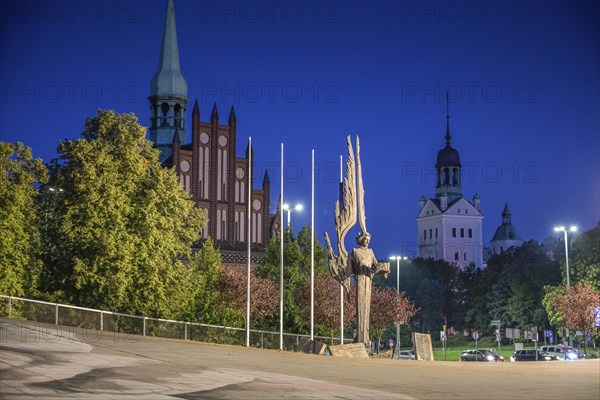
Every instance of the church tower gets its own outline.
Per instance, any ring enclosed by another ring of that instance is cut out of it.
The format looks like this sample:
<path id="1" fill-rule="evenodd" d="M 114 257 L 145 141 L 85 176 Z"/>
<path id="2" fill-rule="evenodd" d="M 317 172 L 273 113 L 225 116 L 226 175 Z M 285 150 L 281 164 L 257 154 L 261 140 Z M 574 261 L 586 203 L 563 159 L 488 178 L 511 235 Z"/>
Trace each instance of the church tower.
<path id="1" fill-rule="evenodd" d="M 446 95 L 446 124 L 445 147 L 438 152 L 436 164 L 437 179 L 436 182 L 436 199 L 446 199 L 443 201 L 451 202 L 462 197 L 461 176 L 461 168 L 460 157 L 458 151 L 451 147 L 451 139 L 449 122 L 448 95 Z"/>
<path id="2" fill-rule="evenodd" d="M 208 223 L 199 234 L 202 240 L 211 237 L 220 249 L 224 263 L 233 264 L 241 263 L 245 265 L 248 241 L 256 252 L 262 252 L 270 240 L 273 232 L 277 232 L 276 216 L 270 213 L 270 201 L 271 189 L 269 177 L 265 171 L 261 189 L 250 185 L 255 167 L 254 156 L 254 148 L 243 157 L 237 157 L 238 133 L 238 123 L 235 109 L 231 107 L 228 119 L 220 117 L 216 102 L 212 107 L 210 114 L 206 113 L 207 121 L 202 121 L 200 106 L 196 99 L 191 115 L 191 143 L 186 143 L 186 108 L 188 103 L 187 84 L 180 69 L 173 0 L 168 0 L 158 68 L 151 81 L 150 106 L 151 110 L 149 136 L 161 153 L 160 160 L 164 167 L 174 169 L 183 188 L 187 190 L 199 209 L 208 217 Z"/>
<path id="3" fill-rule="evenodd" d="M 161 152 L 159 161 L 162 163 L 173 154 L 174 133 L 179 135 L 178 140 L 181 144 L 186 143 L 186 110 L 188 101 L 187 92 L 187 83 L 180 70 L 179 55 L 175 19 L 173 0 L 168 0 L 158 68 L 151 81 L 151 87 L 149 99 L 151 111 L 149 135 L 150 139 Z"/>
<path id="4" fill-rule="evenodd" d="M 436 162 L 436 179 L 435 198 L 428 199 L 423 195 L 419 200 L 420 211 L 417 217 L 418 231 L 418 256 L 425 258 L 442 259 L 463 268 L 472 263 L 477 267 L 483 267 L 482 226 L 483 215 L 480 210 L 480 197 L 475 193 L 471 202 L 463 197 L 462 188 L 460 154 L 451 145 L 448 103 L 448 94 L 446 94 L 446 124 L 445 147 L 438 151 Z"/>
<path id="5" fill-rule="evenodd" d="M 500 254 L 512 247 L 519 247 L 524 243 L 517 231 L 511 220 L 511 213 L 507 203 L 506 202 L 502 215 L 502 224 L 497 228 L 491 241 L 492 253 L 495 255 Z"/>

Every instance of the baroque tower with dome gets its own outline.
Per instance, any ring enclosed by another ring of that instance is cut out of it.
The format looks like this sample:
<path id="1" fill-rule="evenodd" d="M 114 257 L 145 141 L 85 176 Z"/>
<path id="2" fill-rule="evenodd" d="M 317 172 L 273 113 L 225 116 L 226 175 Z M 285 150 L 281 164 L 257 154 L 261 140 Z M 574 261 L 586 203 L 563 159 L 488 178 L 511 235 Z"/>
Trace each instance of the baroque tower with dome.
<path id="1" fill-rule="evenodd" d="M 460 155 L 451 145 L 448 105 L 448 94 L 446 94 L 447 118 L 445 141 L 445 147 L 438 152 L 436 163 L 436 189 L 434 198 L 428 198 L 421 196 L 419 203 L 420 209 L 417 217 L 418 231 L 418 256 L 425 258 L 442 259 L 463 268 L 472 263 L 479 268 L 483 267 L 482 225 L 483 215 L 480 209 L 480 198 L 476 193 L 470 201 L 463 197 Z"/>
<path id="2" fill-rule="evenodd" d="M 493 255 L 497 255 L 502 253 L 512 247 L 520 247 L 524 242 L 521 238 L 516 228 L 512 223 L 512 215 L 506 202 L 502 215 L 502 222 L 500 226 L 498 226 L 490 243 L 492 252 Z"/>

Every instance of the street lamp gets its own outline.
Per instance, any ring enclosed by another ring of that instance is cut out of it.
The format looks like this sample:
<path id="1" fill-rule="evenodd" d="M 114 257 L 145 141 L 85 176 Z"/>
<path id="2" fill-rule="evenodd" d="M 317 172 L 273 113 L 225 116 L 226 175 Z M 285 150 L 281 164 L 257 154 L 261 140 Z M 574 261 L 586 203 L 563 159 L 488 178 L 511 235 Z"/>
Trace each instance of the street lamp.
<path id="1" fill-rule="evenodd" d="M 406 257 L 398 256 L 391 256 L 390 259 L 392 260 L 396 260 L 397 272 L 397 292 L 399 295 L 399 272 L 400 262 L 401 260 L 405 260 L 409 259 L 405 256 Z M 398 321 L 396 328 L 396 343 L 398 350 L 398 360 L 400 357 L 400 321 Z"/>
<path id="2" fill-rule="evenodd" d="M 564 234 L 565 252 L 566 274 L 567 281 L 566 285 L 568 290 L 570 287 L 569 260 L 568 255 L 568 232 L 577 232 L 577 226 L 570 226 L 568 229 L 564 226 L 559 226 L 554 228 L 554 232 L 563 232 Z M 569 344 L 572 347 L 572 338 L 570 328 L 568 328 Z"/>
<path id="3" fill-rule="evenodd" d="M 283 203 L 283 209 L 288 212 L 287 213 L 287 223 L 288 229 L 291 229 L 290 220 L 291 222 L 291 215 L 292 211 L 299 211 L 303 210 L 303 205 L 301 204 L 297 204 L 292 208 L 289 204 L 285 203 L 284 205 Z"/>

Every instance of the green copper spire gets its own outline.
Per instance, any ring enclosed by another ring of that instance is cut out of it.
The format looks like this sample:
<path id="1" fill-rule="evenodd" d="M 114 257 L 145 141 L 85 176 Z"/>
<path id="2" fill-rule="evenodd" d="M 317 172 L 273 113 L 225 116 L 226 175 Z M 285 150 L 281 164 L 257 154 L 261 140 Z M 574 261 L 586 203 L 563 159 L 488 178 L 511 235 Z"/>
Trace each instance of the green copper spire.
<path id="1" fill-rule="evenodd" d="M 153 77 L 151 83 L 151 96 L 173 95 L 187 98 L 187 84 L 180 70 L 179 55 L 176 28 L 175 17 L 173 0 L 168 0 L 162 41 L 159 62 L 157 71 Z"/>

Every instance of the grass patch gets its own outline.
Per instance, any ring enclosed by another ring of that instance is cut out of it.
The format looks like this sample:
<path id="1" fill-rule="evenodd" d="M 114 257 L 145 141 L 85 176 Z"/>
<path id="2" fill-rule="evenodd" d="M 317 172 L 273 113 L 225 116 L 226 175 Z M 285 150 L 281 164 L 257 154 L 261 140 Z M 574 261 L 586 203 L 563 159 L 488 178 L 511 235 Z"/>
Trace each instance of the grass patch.
<path id="1" fill-rule="evenodd" d="M 434 360 L 439 361 L 459 361 L 460 354 L 465 350 L 478 349 L 489 349 L 494 351 L 505 359 L 505 361 L 510 361 L 510 357 L 514 351 L 514 344 L 502 344 L 499 352 L 498 350 L 498 344 L 493 337 L 485 337 L 477 341 L 477 346 L 475 341 L 466 337 L 450 337 L 447 343 L 448 346 L 445 353 L 441 342 L 437 341 L 433 343 Z M 534 345 L 531 343 L 525 343 L 523 347 L 525 349 L 533 349 Z"/>

